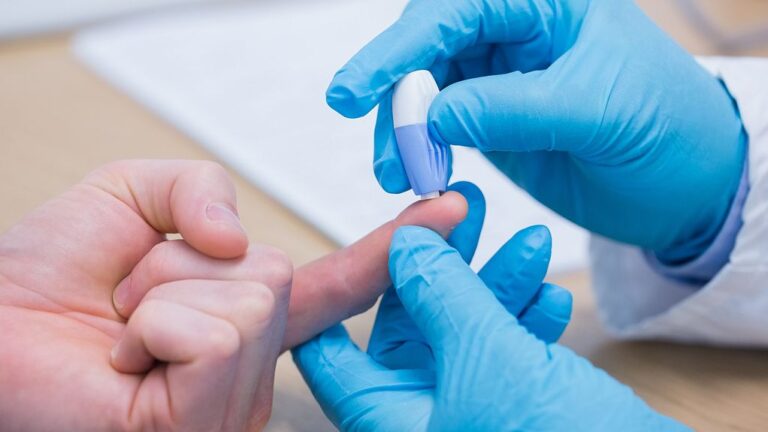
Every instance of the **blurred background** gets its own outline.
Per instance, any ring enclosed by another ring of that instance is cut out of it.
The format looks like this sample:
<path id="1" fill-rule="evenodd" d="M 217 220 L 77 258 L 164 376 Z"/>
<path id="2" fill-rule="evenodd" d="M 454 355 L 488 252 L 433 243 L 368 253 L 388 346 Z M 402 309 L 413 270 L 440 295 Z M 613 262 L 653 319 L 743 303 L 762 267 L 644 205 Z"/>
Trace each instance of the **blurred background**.
<path id="1" fill-rule="evenodd" d="M 667 1 L 653 0 L 638 0 L 639 4 L 664 28 L 674 28 L 673 33 L 680 42 L 697 54 L 766 54 L 768 42 L 768 3 L 764 0 L 671 0 Z M 70 32 L 81 26 L 101 22 L 130 14 L 151 13 L 159 10 L 186 7 L 204 3 L 223 4 L 224 0 L 133 0 L 129 2 L 117 0 L 27 0 L 23 1 L 3 0 L 0 4 L 0 38 L 13 39 L 57 32 Z M 296 0 L 281 0 L 281 2 L 302 3 Z"/>
<path id="2" fill-rule="evenodd" d="M 411 198 L 381 198 L 385 203 L 362 207 L 354 217 L 340 215 L 338 208 L 360 205 L 356 197 L 379 193 L 370 174 L 371 117 L 349 123 L 325 109 L 322 94 L 332 73 L 354 50 L 395 18 L 403 1 L 301 0 L 206 1 L 193 0 L 0 0 L 0 196 L 6 204 L 0 207 L 0 231 L 4 231 L 29 210 L 76 182 L 88 171 L 111 160 L 129 158 L 175 158 L 218 159 L 235 171 L 242 219 L 253 240 L 284 248 L 298 265 L 330 252 L 402 207 Z M 656 408 L 703 430 L 761 430 L 768 421 L 763 407 L 768 405 L 768 354 L 651 343 L 621 343 L 611 340 L 600 328 L 590 292 L 582 232 L 526 201 L 532 212 L 517 215 L 516 227 L 543 221 L 554 227 L 557 258 L 553 280 L 575 291 L 574 319 L 563 342 L 632 386 Z M 667 32 L 694 55 L 768 56 L 768 0 L 639 0 L 639 5 Z M 294 369 L 288 354 L 279 359 L 273 417 L 269 431 L 333 431 Z M 306 136 L 322 136 L 356 154 L 343 166 L 345 159 L 334 155 L 333 171 L 361 180 L 359 185 L 335 185 L 307 193 L 307 183 L 321 183 L 329 174 L 300 164 L 281 166 L 296 153 L 288 144 L 277 146 L 272 141 L 306 145 Z M 364 346 L 374 311 L 348 321 L 353 336 Z M 512 188 L 490 175 L 482 189 Z M 312 120 L 300 125 L 279 119 L 293 115 Z M 290 82 L 269 82 L 291 76 Z M 326 43 L 325 52 L 312 45 Z"/>

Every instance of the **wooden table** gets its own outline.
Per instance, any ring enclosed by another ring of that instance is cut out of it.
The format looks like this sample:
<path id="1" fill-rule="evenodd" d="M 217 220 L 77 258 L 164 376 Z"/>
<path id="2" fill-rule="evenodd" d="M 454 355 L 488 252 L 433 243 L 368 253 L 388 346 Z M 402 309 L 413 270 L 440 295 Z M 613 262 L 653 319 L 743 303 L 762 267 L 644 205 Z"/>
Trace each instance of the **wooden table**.
<path id="1" fill-rule="evenodd" d="M 0 232 L 9 227 L 26 212 L 71 185 L 96 166 L 116 159 L 129 158 L 212 158 L 209 154 L 189 139 L 89 72 L 76 61 L 69 51 L 67 34 L 0 45 L 0 195 L 4 203 L 0 209 Z M 768 422 L 768 352 L 718 349 L 657 343 L 626 343 L 610 339 L 600 327 L 589 287 L 589 276 L 584 273 L 555 278 L 556 282 L 573 290 L 576 300 L 573 321 L 564 338 L 565 343 L 632 387 L 654 407 L 701 430 L 765 430 Z M 283 248 L 299 265 L 334 250 L 336 245 L 256 188 L 236 177 L 242 220 L 253 239 Z M 333 430 L 306 389 L 287 354 L 278 363 L 274 413 L 269 430 L 302 431 Z M 669 2 L 648 0 L 641 3 L 653 18 L 695 53 L 716 53 L 718 48 L 704 41 Z M 755 9 L 768 18 L 767 2 L 746 1 L 740 2 L 708 2 L 710 10 L 723 16 L 724 28 L 755 18 Z M 374 315 L 369 312 L 350 320 L 348 324 L 354 337 L 364 343 Z M 754 53 L 768 55 L 766 47 Z"/>

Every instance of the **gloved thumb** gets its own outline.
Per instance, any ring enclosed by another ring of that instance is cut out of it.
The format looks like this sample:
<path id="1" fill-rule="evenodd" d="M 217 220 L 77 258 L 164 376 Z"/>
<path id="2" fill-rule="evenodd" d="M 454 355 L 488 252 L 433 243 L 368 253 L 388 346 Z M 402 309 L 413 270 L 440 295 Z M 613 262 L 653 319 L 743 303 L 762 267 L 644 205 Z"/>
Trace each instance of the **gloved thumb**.
<path id="1" fill-rule="evenodd" d="M 590 131 L 598 124 L 583 105 L 590 103 L 577 96 L 578 90 L 567 88 L 566 80 L 560 78 L 560 68 L 554 64 L 549 70 L 524 73 L 517 72 L 482 77 L 457 82 L 441 91 L 431 105 L 428 119 L 431 135 L 444 144 L 476 147 L 483 152 L 496 151 L 511 151 L 515 152 L 545 150 L 563 151 L 579 153 L 588 140 Z"/>

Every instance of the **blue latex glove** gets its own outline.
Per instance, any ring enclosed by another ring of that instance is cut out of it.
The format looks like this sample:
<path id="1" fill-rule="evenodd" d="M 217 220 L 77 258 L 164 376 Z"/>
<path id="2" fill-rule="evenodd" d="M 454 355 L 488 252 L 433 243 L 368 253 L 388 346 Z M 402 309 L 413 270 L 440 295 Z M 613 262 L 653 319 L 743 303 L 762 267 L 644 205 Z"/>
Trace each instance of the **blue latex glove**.
<path id="1" fill-rule="evenodd" d="M 739 181 L 745 157 L 746 137 L 736 108 L 724 87 L 648 19 L 631 1 L 607 0 L 413 0 L 397 22 L 362 49 L 336 75 L 327 92 L 328 105 L 347 117 L 359 117 L 380 103 L 375 135 L 374 173 L 385 190 L 396 193 L 409 189 L 395 142 L 391 113 L 391 88 L 405 73 L 418 69 L 430 69 L 443 90 L 431 106 L 429 116 L 430 133 L 443 144 L 477 147 L 506 175 L 548 207 L 589 230 L 617 240 L 653 250 L 664 263 L 675 264 L 697 257 L 712 242 L 725 218 Z"/>
<path id="2" fill-rule="evenodd" d="M 551 342 L 557 341 L 569 322 L 572 303 L 571 294 L 562 288 L 543 283 L 551 256 L 552 241 L 548 228 L 541 226 L 534 226 L 521 231 L 506 243 L 482 268 L 480 276 L 510 313 L 521 317 L 521 324 L 542 339 Z M 417 368 L 434 369 L 434 361 L 429 348 L 419 331 L 401 304 L 393 287 L 382 296 L 367 352 L 373 359 L 390 368 Z M 464 221 L 452 231 L 447 242 L 459 252 L 466 263 L 471 262 L 478 243 L 485 215 L 485 201 L 481 191 L 473 184 L 459 181 L 448 189 L 461 193 L 468 202 L 468 214 Z"/>
<path id="3" fill-rule="evenodd" d="M 569 310 L 570 298 L 563 289 L 553 288 L 550 295 L 546 284 L 517 320 L 510 304 L 524 304 L 527 295 L 526 278 L 519 279 L 516 271 L 500 276 L 509 267 L 489 263 L 491 270 L 476 275 L 465 263 L 460 253 L 431 231 L 415 227 L 405 227 L 396 231 L 390 253 L 390 269 L 399 304 L 394 307 L 397 314 L 404 314 L 412 320 L 394 319 L 403 325 L 403 331 L 392 330 L 401 336 L 416 335 L 400 345 L 405 355 L 366 354 L 357 349 L 341 326 L 334 327 L 293 351 L 294 359 L 325 412 L 342 431 L 425 431 L 503 431 L 512 430 L 593 431 L 688 430 L 684 426 L 654 412 L 629 389 L 569 350 L 536 337 L 533 323 L 529 321 L 528 330 L 521 323 L 537 308 L 546 316 L 559 316 L 563 310 Z M 497 256 L 515 266 L 522 266 L 528 255 L 536 262 L 539 251 L 549 247 L 540 227 L 515 237 Z M 553 320 L 543 319 L 541 326 L 550 326 Z M 381 345 L 372 341 L 373 350 L 377 351 Z M 487 280 L 492 273 L 498 276 Z"/>

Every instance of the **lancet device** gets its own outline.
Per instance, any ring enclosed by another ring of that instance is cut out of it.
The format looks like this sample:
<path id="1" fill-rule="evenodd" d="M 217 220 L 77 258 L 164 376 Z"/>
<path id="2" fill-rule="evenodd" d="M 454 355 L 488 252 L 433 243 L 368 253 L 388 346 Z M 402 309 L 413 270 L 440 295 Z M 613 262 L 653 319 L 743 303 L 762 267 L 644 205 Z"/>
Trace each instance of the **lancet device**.
<path id="1" fill-rule="evenodd" d="M 448 180 L 449 149 L 437 142 L 430 136 L 427 125 L 427 118 L 429 107 L 439 91 L 436 82 L 428 70 L 419 70 L 407 74 L 395 84 L 392 99 L 392 109 L 394 128 L 398 149 L 410 184 L 415 194 L 423 200 L 439 197 L 441 192 L 445 192 Z"/>

